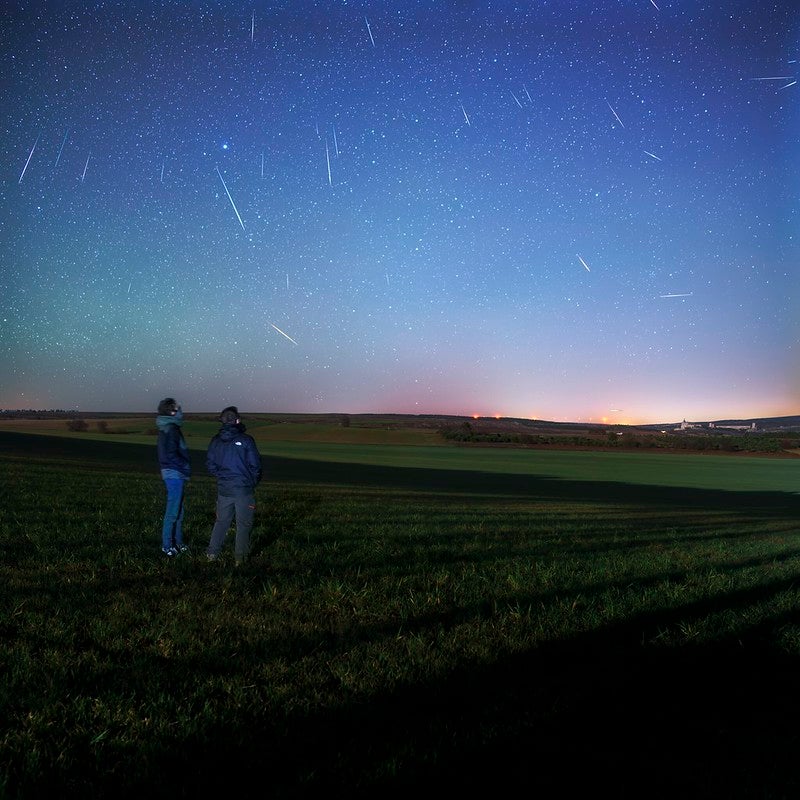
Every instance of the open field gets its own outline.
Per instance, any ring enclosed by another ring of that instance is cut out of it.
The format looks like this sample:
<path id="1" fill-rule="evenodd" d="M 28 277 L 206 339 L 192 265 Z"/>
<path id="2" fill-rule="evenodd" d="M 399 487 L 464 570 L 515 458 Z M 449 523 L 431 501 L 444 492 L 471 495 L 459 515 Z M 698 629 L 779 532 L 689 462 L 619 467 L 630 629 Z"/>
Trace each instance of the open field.
<path id="1" fill-rule="evenodd" d="M 798 796 L 800 621 L 800 495 L 800 461 L 749 457 L 467 449 L 447 446 L 318 442 L 258 437 L 266 467 L 250 565 L 208 564 L 202 556 L 213 519 L 214 486 L 203 470 L 204 448 L 216 424 L 190 435 L 195 473 L 188 490 L 187 535 L 194 552 L 171 563 L 158 557 L 163 491 L 155 466 L 155 437 L 139 434 L 65 434 L 0 433 L 3 498 L 0 665 L 0 796 L 10 798 L 111 796 L 190 797 L 225 791 L 242 797 L 399 796 L 418 791 L 506 796 L 521 781 L 527 795 L 547 798 L 609 793 L 616 797 L 790 798 Z"/>
<path id="2" fill-rule="evenodd" d="M 425 444 L 433 446 L 444 443 L 433 428 L 371 424 L 366 426 L 343 427 L 339 422 L 317 421 L 275 422 L 272 416 L 263 415 L 245 419 L 247 430 L 260 444 L 275 441 L 351 444 Z M 152 444 L 155 439 L 154 416 L 145 417 L 87 418 L 88 430 L 79 434 L 79 438 Z M 75 438 L 76 434 L 68 430 L 66 419 L 22 419 L 0 420 L 0 431 L 34 433 Z M 186 419 L 184 431 L 189 447 L 206 449 L 209 439 L 219 430 L 219 422 L 209 414 L 209 419 Z M 101 431 L 98 425 L 105 425 L 107 430 Z"/>

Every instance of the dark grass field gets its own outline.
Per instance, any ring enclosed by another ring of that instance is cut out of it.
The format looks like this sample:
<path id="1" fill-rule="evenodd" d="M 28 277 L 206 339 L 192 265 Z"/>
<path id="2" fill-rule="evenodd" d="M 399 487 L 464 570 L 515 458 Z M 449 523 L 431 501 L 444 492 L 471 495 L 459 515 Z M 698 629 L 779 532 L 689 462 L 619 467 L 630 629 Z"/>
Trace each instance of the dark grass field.
<path id="1" fill-rule="evenodd" d="M 20 742 L 44 735 L 0 724 L 0 766 L 13 749 L 14 771 L 6 761 L 0 797 L 402 797 L 423 794 L 479 796 L 665 798 L 800 798 L 799 588 L 800 502 L 787 492 L 730 492 L 478 472 L 345 464 L 268 456 L 265 490 L 293 508 L 260 541 L 253 566 L 239 574 L 209 576 L 207 564 L 185 562 L 168 571 L 133 540 L 127 546 L 138 561 L 120 567 L 76 561 L 74 584 L 62 577 L 69 566 L 51 556 L 53 596 L 25 550 L 7 541 L 4 574 L 25 570 L 30 582 L 0 587 L 5 619 L 0 629 L 7 642 L 34 636 L 14 621 L 32 604 L 67 617 L 93 596 L 102 610 L 119 594 L 132 610 L 141 606 L 132 588 L 152 581 L 155 599 L 190 594 L 186 622 L 198 626 L 190 657 L 168 659 L 145 650 L 107 672 L 67 675 L 41 691 L 62 695 L 48 716 L 73 727 L 71 696 L 101 696 L 104 686 L 128 688 L 132 702 L 154 703 L 144 687 L 155 672 L 177 670 L 173 684 L 205 722 L 177 729 L 155 724 L 152 738 L 106 746 L 89 732 L 73 734 L 62 765 L 44 760 L 19 775 Z M 367 609 L 372 618 L 331 617 L 319 602 L 318 586 L 340 582 L 344 592 L 400 574 L 398 587 L 417 573 L 454 576 L 470 560 L 486 591 L 402 615 L 402 635 L 419 642 L 419 655 L 406 666 L 390 661 L 397 622 L 377 604 Z M 153 446 L 0 433 L 0 460 L 6 478 L 37 465 L 50 473 L 155 475 Z M 246 609 L 270 587 L 298 594 L 272 635 L 281 658 L 250 628 L 223 636 L 203 632 L 202 619 L 212 615 L 214 596 Z M 590 565 L 607 559 L 619 571 L 580 583 L 558 582 L 548 591 L 488 582 L 493 564 L 502 558 L 522 574 L 528 562 L 553 570 L 577 553 Z M 225 701 L 226 688 L 239 672 L 258 675 L 262 660 L 288 671 L 307 659 L 310 672 L 297 682 L 297 697 L 272 701 L 282 673 L 252 696 Z M 392 564 L 387 540 L 404 541 L 378 506 L 413 517 L 415 505 L 428 520 L 443 514 L 435 533 L 424 530 L 417 563 Z M 556 533 L 534 535 L 511 529 L 498 542 L 491 532 L 523 502 L 552 514 Z M 552 618 L 560 628 L 526 646 L 481 647 L 480 631 L 490 643 L 498 627 L 523 631 Z M 610 591 L 648 599 L 598 624 L 581 620 Z M 363 524 L 336 522 L 372 516 L 385 533 L 376 553 L 359 550 Z M 468 520 L 495 520 L 468 540 L 475 550 L 459 550 L 460 527 L 445 520 L 466 510 Z M 336 678 L 337 664 L 363 648 L 362 681 L 354 688 Z M 645 547 L 657 568 L 644 575 L 625 565 Z M 588 537 L 586 527 L 621 513 L 618 530 Z M 24 721 L 23 709 L 8 690 L 0 690 L 0 708 Z M 291 615 L 313 617 L 318 610 L 321 621 L 300 633 Z M 198 684 L 208 684 L 217 713 L 209 718 Z M 454 657 L 460 627 L 471 629 L 462 653 Z M 202 452 L 192 452 L 197 476 L 204 475 Z M 79 580 L 87 568 L 94 575 L 90 591 Z M 10 480 L 3 491 L 7 515 L 12 494 Z M 733 577 L 746 570 L 758 577 L 742 582 Z M 210 498 L 210 481 L 198 476 L 206 498 Z"/>

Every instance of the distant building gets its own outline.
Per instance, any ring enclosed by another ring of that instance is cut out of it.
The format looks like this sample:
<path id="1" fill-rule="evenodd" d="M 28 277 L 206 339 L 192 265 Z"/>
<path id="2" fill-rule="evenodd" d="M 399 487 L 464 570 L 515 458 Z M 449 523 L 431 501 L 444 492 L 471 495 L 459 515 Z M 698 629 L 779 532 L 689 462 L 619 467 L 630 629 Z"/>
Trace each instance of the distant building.
<path id="1" fill-rule="evenodd" d="M 739 425 L 735 424 L 723 424 L 711 422 L 705 423 L 692 423 L 684 420 L 673 430 L 678 431 L 684 431 L 694 429 L 702 429 L 706 428 L 714 430 L 727 431 L 750 431 L 755 432 L 757 429 L 756 423 L 744 424 Z"/>
<path id="2" fill-rule="evenodd" d="M 755 422 L 753 422 L 749 425 L 721 424 L 716 424 L 712 422 L 709 424 L 709 428 L 713 428 L 727 430 L 757 431 L 757 427 Z"/>

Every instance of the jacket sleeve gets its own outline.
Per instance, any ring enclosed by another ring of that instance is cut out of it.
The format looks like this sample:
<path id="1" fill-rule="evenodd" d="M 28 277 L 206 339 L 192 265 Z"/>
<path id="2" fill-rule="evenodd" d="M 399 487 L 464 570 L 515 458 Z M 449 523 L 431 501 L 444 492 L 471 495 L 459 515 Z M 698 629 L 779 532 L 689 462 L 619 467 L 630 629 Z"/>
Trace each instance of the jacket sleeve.
<path id="1" fill-rule="evenodd" d="M 181 455 L 179 449 L 179 442 L 178 431 L 175 426 L 170 425 L 166 432 L 164 442 L 164 449 L 166 461 L 171 468 L 176 468 L 181 460 Z"/>
<path id="2" fill-rule="evenodd" d="M 178 458 L 181 464 L 181 470 L 186 477 L 189 478 L 191 474 L 191 465 L 188 446 L 182 433 L 179 431 L 177 442 Z"/>
<path id="3" fill-rule="evenodd" d="M 258 484 L 261 480 L 262 476 L 262 466 L 261 457 L 254 439 L 250 437 L 249 442 L 249 446 L 247 450 L 247 463 L 254 485 Z"/>
<path id="4" fill-rule="evenodd" d="M 213 437 L 208 446 L 206 464 L 207 472 L 213 476 L 217 476 L 218 472 L 218 467 L 215 454 L 217 441 L 217 436 Z"/>

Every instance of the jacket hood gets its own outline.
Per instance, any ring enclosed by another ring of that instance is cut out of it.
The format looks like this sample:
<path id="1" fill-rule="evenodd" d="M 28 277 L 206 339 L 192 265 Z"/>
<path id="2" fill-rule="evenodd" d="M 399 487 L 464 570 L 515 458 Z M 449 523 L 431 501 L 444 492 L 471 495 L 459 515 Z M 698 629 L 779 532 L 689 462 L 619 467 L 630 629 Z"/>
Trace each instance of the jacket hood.
<path id="1" fill-rule="evenodd" d="M 230 423 L 222 426 L 219 430 L 219 437 L 224 442 L 229 442 L 244 433 L 246 429 L 240 421 L 239 425 Z"/>
<path id="2" fill-rule="evenodd" d="M 245 432 L 246 428 L 241 422 L 237 424 L 223 424 L 220 429 L 218 434 L 221 440 L 226 442 L 231 441 L 241 434 Z"/>
<path id="3" fill-rule="evenodd" d="M 183 423 L 183 418 L 182 414 L 178 414 L 174 415 L 158 415 L 156 418 L 156 425 L 159 430 L 166 430 L 169 425 L 175 425 L 180 427 Z"/>

